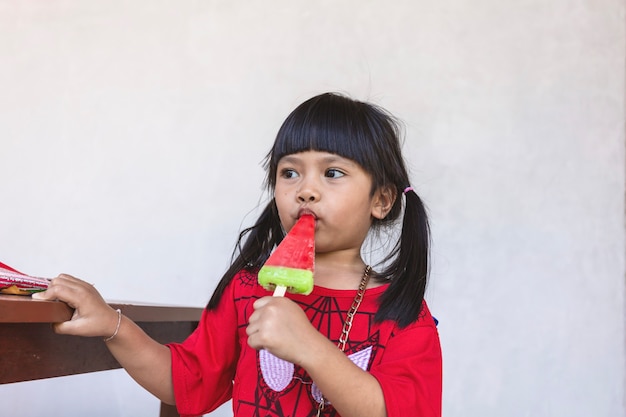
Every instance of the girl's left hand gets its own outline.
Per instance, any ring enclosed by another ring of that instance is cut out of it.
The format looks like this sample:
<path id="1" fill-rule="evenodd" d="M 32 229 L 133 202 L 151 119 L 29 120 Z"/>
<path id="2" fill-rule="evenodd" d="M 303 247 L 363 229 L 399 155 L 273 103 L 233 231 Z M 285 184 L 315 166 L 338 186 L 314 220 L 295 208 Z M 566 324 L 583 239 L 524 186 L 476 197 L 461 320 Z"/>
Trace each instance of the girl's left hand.
<path id="1" fill-rule="evenodd" d="M 248 345 L 255 349 L 264 349 L 282 359 L 298 365 L 302 365 L 307 356 L 315 346 L 317 342 L 322 340 L 326 343 L 327 339 L 312 326 L 303 310 L 298 305 L 288 298 L 267 296 L 259 299 L 252 304 L 255 310 L 250 317 L 248 326 L 246 330 L 248 337 Z"/>

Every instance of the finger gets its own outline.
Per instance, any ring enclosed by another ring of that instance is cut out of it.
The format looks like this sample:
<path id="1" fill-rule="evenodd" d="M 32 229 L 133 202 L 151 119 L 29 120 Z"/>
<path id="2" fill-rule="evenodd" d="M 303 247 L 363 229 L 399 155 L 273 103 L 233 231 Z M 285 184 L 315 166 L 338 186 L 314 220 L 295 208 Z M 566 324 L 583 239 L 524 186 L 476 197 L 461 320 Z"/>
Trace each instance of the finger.
<path id="1" fill-rule="evenodd" d="M 68 285 L 89 289 L 94 285 L 71 275 L 62 273 L 56 278 L 52 280 L 58 283 L 62 283 Z"/>
<path id="2" fill-rule="evenodd" d="M 262 344 L 258 343 L 254 337 L 249 337 L 247 341 L 248 345 L 252 348 L 256 350 L 260 350 L 265 348 Z"/>
<path id="3" fill-rule="evenodd" d="M 268 296 L 257 299 L 253 304 L 253 308 L 256 310 L 261 308 L 271 302 L 272 298 L 271 296 Z"/>
<path id="4" fill-rule="evenodd" d="M 34 299 L 47 300 L 60 300 L 75 308 L 78 303 L 88 298 L 102 298 L 100 296 L 91 284 L 66 274 L 62 274 L 51 280 L 48 289 L 44 292 L 33 294 Z"/>
<path id="5" fill-rule="evenodd" d="M 42 300 L 52 300 L 56 299 L 56 298 L 53 292 L 48 289 L 48 290 L 35 293 L 31 294 L 33 299 Z"/>
<path id="6" fill-rule="evenodd" d="M 45 292 L 37 293 L 32 296 L 37 299 L 48 300 L 60 300 L 65 301 L 69 303 L 74 298 L 73 294 L 77 291 L 76 285 L 62 276 L 60 276 L 51 280 L 47 290 Z"/>
<path id="7" fill-rule="evenodd" d="M 250 347 L 257 350 L 266 348 L 264 339 L 260 330 L 257 326 L 249 326 L 246 330 L 248 335 L 247 342 Z"/>
<path id="8" fill-rule="evenodd" d="M 51 300 L 56 299 L 56 293 L 55 288 L 59 285 L 71 285 L 71 283 L 75 283 L 80 280 L 70 275 L 66 274 L 60 274 L 55 278 L 51 279 L 49 283 L 46 291 L 39 292 L 32 295 L 32 298 L 43 300 Z"/>
<path id="9" fill-rule="evenodd" d="M 248 325 L 246 328 L 246 334 L 250 337 L 258 331 L 258 329 L 253 325 Z"/>

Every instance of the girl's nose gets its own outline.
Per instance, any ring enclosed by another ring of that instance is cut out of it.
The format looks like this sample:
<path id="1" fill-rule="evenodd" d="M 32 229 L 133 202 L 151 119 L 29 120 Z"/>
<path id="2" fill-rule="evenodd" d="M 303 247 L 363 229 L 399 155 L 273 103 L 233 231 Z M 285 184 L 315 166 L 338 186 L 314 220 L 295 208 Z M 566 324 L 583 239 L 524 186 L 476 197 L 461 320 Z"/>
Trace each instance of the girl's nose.
<path id="1" fill-rule="evenodd" d="M 310 203 L 318 201 L 320 198 L 319 192 L 314 188 L 309 185 L 305 185 L 298 191 L 297 196 L 298 201 L 302 203 Z"/>

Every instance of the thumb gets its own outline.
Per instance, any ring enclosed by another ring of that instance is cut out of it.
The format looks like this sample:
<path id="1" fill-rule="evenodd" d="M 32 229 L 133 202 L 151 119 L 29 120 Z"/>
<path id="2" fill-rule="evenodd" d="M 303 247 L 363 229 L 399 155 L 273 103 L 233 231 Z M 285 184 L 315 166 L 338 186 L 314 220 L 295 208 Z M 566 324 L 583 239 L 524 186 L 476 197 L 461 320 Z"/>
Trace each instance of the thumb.
<path id="1" fill-rule="evenodd" d="M 91 334 L 87 334 L 85 324 L 83 320 L 77 319 L 79 320 L 70 320 L 63 322 L 53 323 L 52 327 L 55 333 L 59 334 L 76 335 L 87 336 L 91 336 Z"/>

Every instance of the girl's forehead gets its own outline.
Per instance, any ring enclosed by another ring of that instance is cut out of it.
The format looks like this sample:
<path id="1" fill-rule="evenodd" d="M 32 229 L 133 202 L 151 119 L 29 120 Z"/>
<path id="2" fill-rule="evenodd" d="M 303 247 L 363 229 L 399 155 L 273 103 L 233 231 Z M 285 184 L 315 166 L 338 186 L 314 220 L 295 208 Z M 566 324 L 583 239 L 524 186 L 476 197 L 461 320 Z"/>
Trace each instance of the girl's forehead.
<path id="1" fill-rule="evenodd" d="M 341 163 L 358 165 L 355 161 L 337 154 L 324 151 L 310 150 L 284 155 L 278 162 L 278 164 L 285 163 L 294 163 L 298 162 L 311 161 L 323 163 Z"/>

